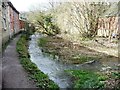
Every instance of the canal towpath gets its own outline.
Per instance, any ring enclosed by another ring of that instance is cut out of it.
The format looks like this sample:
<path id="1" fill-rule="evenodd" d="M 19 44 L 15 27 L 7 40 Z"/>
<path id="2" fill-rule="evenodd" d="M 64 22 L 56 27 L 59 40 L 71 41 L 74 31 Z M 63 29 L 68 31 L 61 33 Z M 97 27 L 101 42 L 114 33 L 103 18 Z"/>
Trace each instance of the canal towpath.
<path id="1" fill-rule="evenodd" d="M 33 89 L 37 88 L 35 85 L 35 83 L 33 81 L 29 80 L 27 72 L 26 72 L 20 63 L 18 53 L 16 51 L 16 44 L 20 36 L 19 34 L 18 36 L 11 41 L 7 47 L 3 54 L 2 61 L 2 88 L 35 88 Z"/>

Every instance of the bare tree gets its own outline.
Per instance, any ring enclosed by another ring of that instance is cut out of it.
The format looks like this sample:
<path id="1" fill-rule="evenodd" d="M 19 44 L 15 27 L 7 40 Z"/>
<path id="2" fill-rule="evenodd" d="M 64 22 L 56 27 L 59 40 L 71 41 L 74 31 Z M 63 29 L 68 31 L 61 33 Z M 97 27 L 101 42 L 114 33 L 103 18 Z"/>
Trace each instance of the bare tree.
<path id="1" fill-rule="evenodd" d="M 84 36 L 93 37 L 97 35 L 98 25 L 99 17 L 110 7 L 104 2 L 96 2 L 98 3 L 92 2 L 79 2 L 81 3 L 76 2 L 72 2 L 71 7 L 71 12 L 70 10 L 71 14 L 71 18 L 73 19 L 71 19 L 73 22 L 73 26 L 74 24 L 77 28 L 78 27 L 80 33 Z"/>

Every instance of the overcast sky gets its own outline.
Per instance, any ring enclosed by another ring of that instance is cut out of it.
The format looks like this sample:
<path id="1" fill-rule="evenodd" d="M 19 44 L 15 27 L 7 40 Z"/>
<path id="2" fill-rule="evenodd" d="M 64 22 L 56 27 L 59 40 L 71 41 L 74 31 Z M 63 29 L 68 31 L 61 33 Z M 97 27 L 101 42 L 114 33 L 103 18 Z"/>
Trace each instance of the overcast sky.
<path id="1" fill-rule="evenodd" d="M 29 11 L 32 7 L 33 6 L 43 3 L 48 3 L 49 0 L 10 0 L 14 6 L 18 11 Z"/>
<path id="2" fill-rule="evenodd" d="M 52 1 L 59 2 L 59 1 L 63 2 L 67 1 L 65 2 L 70 1 L 72 1 L 72 0 L 10 0 L 15 7 L 18 11 L 28 11 L 32 9 L 33 7 L 37 7 L 38 5 L 43 6 L 47 6 L 49 1 Z M 109 2 L 117 1 L 117 2 L 120 0 L 84 0 L 87 1 L 108 1 L 106 2 L 110 1 Z M 79 2 L 83 0 L 73 0 L 73 1 L 76 1 Z M 46 4 L 45 5 L 45 3 L 46 3 Z"/>

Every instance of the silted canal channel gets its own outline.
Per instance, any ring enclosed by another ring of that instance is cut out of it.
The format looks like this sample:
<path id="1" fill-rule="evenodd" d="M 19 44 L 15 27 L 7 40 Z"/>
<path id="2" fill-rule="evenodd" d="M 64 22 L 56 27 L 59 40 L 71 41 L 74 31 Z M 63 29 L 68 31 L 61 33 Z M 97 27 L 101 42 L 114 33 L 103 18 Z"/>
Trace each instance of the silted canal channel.
<path id="1" fill-rule="evenodd" d="M 29 43 L 29 52 L 31 61 L 36 64 L 39 69 L 44 73 L 48 75 L 50 79 L 56 83 L 60 88 L 72 88 L 73 84 L 73 77 L 66 72 L 64 71 L 67 70 L 75 70 L 86 69 L 99 71 L 101 68 L 101 63 L 97 62 L 95 62 L 92 64 L 88 63 L 82 64 L 64 64 L 60 62 L 57 60 L 52 60 L 54 59 L 49 56 L 43 54 L 42 49 L 38 46 L 38 42 L 37 44 L 39 38 L 43 37 L 43 35 L 39 34 L 33 34 L 35 35 L 31 35 L 30 39 L 31 37 L 31 39 Z"/>
<path id="2" fill-rule="evenodd" d="M 32 35 L 31 37 L 31 41 L 29 43 L 29 52 L 31 59 L 32 62 L 36 64 L 39 69 L 44 73 L 48 75 L 50 79 L 54 81 L 56 83 L 57 83 L 60 88 L 70 88 L 72 85 L 73 84 L 71 80 L 73 78 L 65 72 L 63 71 L 65 70 L 70 66 L 64 65 L 62 64 L 57 61 L 53 60 L 51 60 L 53 59 L 49 57 L 44 55 L 43 54 L 37 43 L 38 38 L 42 37 L 38 35 L 36 36 L 37 35 Z"/>

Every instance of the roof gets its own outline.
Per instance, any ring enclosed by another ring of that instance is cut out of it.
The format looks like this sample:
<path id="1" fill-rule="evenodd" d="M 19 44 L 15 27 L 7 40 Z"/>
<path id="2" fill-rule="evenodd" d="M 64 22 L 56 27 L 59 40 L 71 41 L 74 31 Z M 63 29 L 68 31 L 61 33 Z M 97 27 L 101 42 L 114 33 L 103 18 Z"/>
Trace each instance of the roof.
<path id="1" fill-rule="evenodd" d="M 19 12 L 13 5 L 10 0 L 4 0 L 4 2 L 8 3 L 8 4 L 13 10 L 19 14 Z"/>

